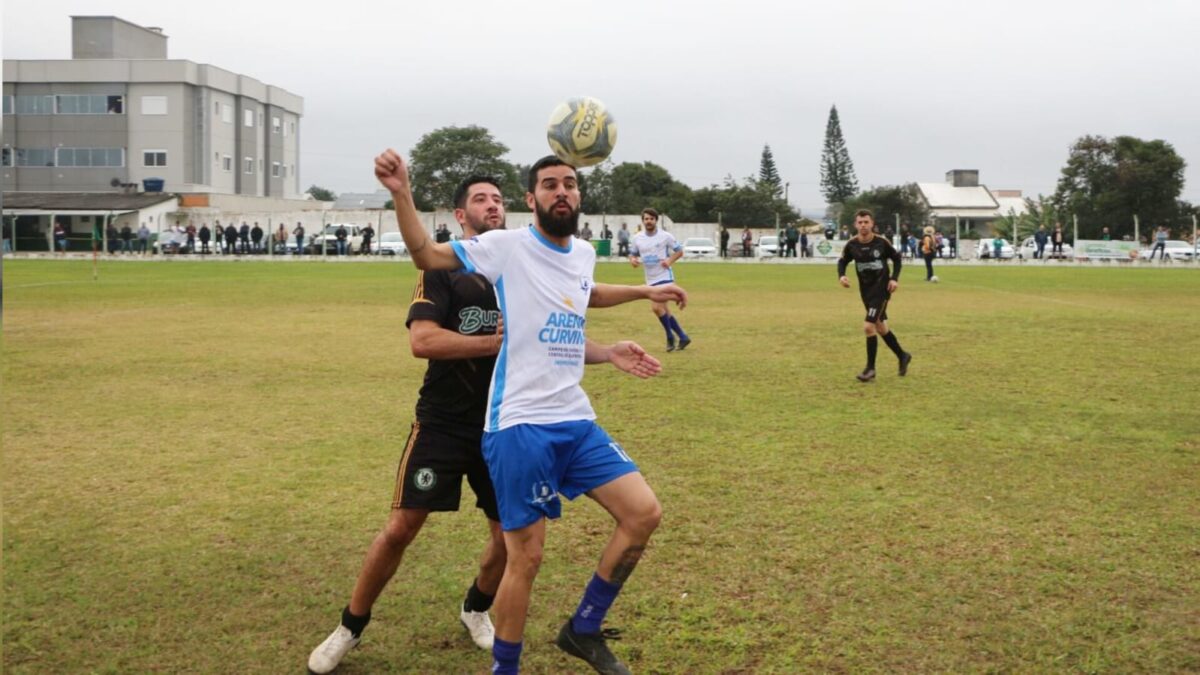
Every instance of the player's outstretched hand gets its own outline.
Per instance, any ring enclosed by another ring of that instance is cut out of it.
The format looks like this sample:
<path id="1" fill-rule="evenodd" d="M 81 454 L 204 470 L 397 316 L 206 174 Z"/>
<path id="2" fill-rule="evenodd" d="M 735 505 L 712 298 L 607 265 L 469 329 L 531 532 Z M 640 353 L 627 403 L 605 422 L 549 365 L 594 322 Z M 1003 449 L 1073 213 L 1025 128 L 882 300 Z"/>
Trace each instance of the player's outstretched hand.
<path id="1" fill-rule="evenodd" d="M 646 352 L 642 347 L 632 341 L 622 341 L 614 344 L 610 350 L 609 359 L 612 364 L 620 370 L 640 378 L 645 379 L 658 375 L 663 368 L 660 361 Z"/>
<path id="2" fill-rule="evenodd" d="M 685 290 L 678 286 L 672 283 L 653 286 L 649 287 L 648 299 L 654 302 L 666 303 L 675 302 L 680 309 L 685 308 L 687 303 L 687 294 Z"/>
<path id="3" fill-rule="evenodd" d="M 893 279 L 889 281 L 887 287 L 889 293 L 895 293 L 898 287 L 898 281 Z"/>
<path id="4" fill-rule="evenodd" d="M 640 259 L 633 257 L 629 257 L 628 259 L 632 267 L 636 268 L 641 265 Z"/>
<path id="5" fill-rule="evenodd" d="M 395 194 L 409 191 L 409 179 L 406 165 L 402 157 L 395 151 L 390 148 L 375 158 L 375 175 L 380 182 L 390 193 Z"/>
<path id="6" fill-rule="evenodd" d="M 845 288 L 850 288 L 850 282 L 846 276 L 840 276 L 839 281 L 840 285 Z"/>

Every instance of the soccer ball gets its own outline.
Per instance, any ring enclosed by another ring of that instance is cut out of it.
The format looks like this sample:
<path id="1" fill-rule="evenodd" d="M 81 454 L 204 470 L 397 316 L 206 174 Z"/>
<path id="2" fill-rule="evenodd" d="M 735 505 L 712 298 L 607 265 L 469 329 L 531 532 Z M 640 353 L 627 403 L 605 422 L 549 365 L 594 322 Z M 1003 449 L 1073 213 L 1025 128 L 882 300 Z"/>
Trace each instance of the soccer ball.
<path id="1" fill-rule="evenodd" d="M 615 121 L 602 102 L 597 99 L 587 96 L 567 100 L 561 103 L 552 111 L 547 128 L 547 139 L 551 149 L 558 158 L 577 168 L 590 166 L 603 162 L 611 153 L 617 140 L 617 127 Z"/>
<path id="2" fill-rule="evenodd" d="M 934 283 L 938 283 L 939 282 L 939 278 L 935 275 L 930 278 L 930 281 Z"/>

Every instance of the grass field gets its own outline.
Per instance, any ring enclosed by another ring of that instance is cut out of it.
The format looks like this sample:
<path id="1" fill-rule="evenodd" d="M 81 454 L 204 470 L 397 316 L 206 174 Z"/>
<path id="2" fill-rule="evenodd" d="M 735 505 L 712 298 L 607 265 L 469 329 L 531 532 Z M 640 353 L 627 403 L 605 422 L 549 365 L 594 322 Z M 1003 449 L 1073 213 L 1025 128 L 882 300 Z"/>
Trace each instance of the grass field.
<path id="1" fill-rule="evenodd" d="M 897 337 L 916 357 L 907 379 L 881 344 L 879 381 L 865 386 L 852 379 L 864 361 L 859 295 L 837 287 L 831 266 L 687 264 L 678 273 L 693 303 L 680 317 L 696 343 L 684 353 L 662 354 L 662 331 L 644 304 L 590 312 L 589 335 L 598 340 L 633 338 L 662 356 L 666 370 L 657 380 L 641 381 L 595 366 L 583 381 L 603 424 L 636 458 L 664 505 L 664 523 L 608 619 L 627 636 L 613 648 L 637 673 L 865 672 L 1196 672 L 1200 658 L 1200 270 L 944 267 L 935 287 L 910 269 L 889 310 Z M 410 356 L 403 322 L 415 273 L 408 264 L 106 263 L 95 283 L 85 262 L 5 261 L 3 336 L 3 671 L 10 673 L 301 673 L 309 651 L 335 627 L 369 542 L 386 517 L 398 455 L 407 433 L 424 364 Z M 337 672 L 484 673 L 491 663 L 458 626 L 456 610 L 486 536 L 481 516 L 469 509 L 432 517 L 377 606 L 363 643 Z M 531 673 L 583 672 L 551 642 L 575 605 L 610 529 L 606 514 L 584 498 L 550 526 L 546 558 L 532 604 L 523 665 Z M 623 265 L 600 265 L 598 281 L 637 282 L 638 273 Z"/>

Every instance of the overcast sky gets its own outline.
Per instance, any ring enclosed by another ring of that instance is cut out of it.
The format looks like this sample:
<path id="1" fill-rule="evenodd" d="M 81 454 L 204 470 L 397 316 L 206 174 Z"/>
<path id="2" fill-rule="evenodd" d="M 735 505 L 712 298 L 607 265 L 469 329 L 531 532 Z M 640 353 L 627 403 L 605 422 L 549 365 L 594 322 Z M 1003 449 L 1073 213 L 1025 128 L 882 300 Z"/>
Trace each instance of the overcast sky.
<path id="1" fill-rule="evenodd" d="M 370 161 L 388 145 L 406 154 L 423 134 L 446 125 L 482 125 L 511 149 L 509 160 L 528 163 L 547 153 L 544 122 L 557 101 L 583 93 L 606 102 L 621 128 L 613 161 L 654 161 L 694 188 L 756 173 L 763 144 L 769 142 L 793 203 L 811 212 L 824 208 L 819 186 L 819 160 L 829 107 L 836 104 L 861 187 L 940 179 L 951 168 L 974 168 L 989 187 L 1023 189 L 1027 195 L 1051 194 L 1072 142 L 1082 134 L 1127 135 L 1168 141 L 1189 164 L 1183 198 L 1200 201 L 1200 0 L 1013 0 L 985 3 L 956 0 L 890 0 L 687 2 L 626 1 L 572 2 L 412 0 L 323 2 L 277 1 L 3 0 L 3 58 L 8 59 L 70 58 L 70 15 L 114 15 L 140 25 L 164 28 L 170 57 L 208 63 L 279 86 L 303 97 L 301 181 L 342 192 L 375 190 Z"/>

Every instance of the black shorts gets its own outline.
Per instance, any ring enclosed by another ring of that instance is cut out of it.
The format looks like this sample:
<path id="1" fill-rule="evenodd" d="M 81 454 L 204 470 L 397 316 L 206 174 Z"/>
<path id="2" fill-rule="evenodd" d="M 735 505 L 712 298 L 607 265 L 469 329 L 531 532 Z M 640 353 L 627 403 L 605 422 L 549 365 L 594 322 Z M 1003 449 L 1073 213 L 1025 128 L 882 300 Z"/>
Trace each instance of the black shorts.
<path id="1" fill-rule="evenodd" d="M 862 298 L 866 312 L 864 320 L 866 322 L 874 323 L 880 321 L 886 321 L 888 317 L 886 311 L 888 303 L 890 299 L 890 294 L 885 287 L 881 289 L 873 289 L 866 293 L 862 294 Z"/>
<path id="2" fill-rule="evenodd" d="M 476 504 L 490 520 L 500 521 L 495 492 L 482 453 L 482 430 L 414 422 L 398 468 L 392 508 L 426 509 L 430 511 L 457 511 L 460 505 L 462 481 L 464 474 L 476 496 Z"/>

